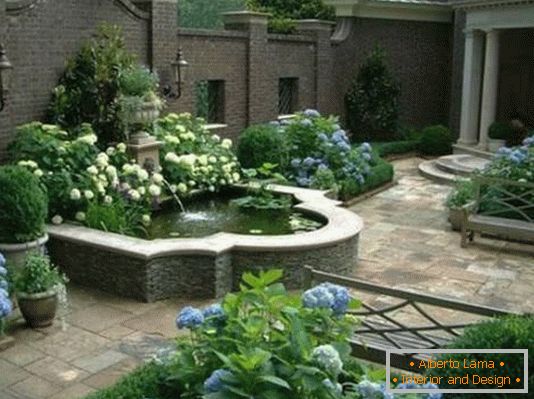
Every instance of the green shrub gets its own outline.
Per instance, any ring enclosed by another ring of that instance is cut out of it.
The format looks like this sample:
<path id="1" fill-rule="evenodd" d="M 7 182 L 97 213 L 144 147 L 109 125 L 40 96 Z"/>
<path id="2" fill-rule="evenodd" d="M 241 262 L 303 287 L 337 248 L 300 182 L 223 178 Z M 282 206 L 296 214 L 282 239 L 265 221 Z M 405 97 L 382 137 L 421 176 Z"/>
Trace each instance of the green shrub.
<path id="1" fill-rule="evenodd" d="M 436 125 L 434 126 L 430 126 L 423 129 L 421 140 L 419 144 L 419 150 L 422 154 L 434 156 L 441 155 L 445 155 L 451 153 L 452 149 L 453 138 L 449 129 L 442 125 Z"/>
<path id="2" fill-rule="evenodd" d="M 238 145 L 237 154 L 239 161 L 244 168 L 258 168 L 267 163 L 279 165 L 280 170 L 284 170 L 288 166 L 289 158 L 288 148 L 286 140 L 283 134 L 279 131 L 277 127 L 272 125 L 256 125 L 248 128 L 241 134 Z"/>
<path id="3" fill-rule="evenodd" d="M 513 134 L 514 129 L 512 127 L 509 123 L 497 122 L 493 122 L 489 128 L 488 135 L 490 139 L 501 140 L 509 140 Z"/>
<path id="4" fill-rule="evenodd" d="M 521 317 L 514 316 L 484 322 L 467 329 L 463 335 L 452 342 L 449 347 L 453 349 L 529 349 L 528 361 L 530 371 L 534 365 L 534 317 L 530 316 Z M 451 359 L 459 361 L 463 364 L 463 359 L 476 360 L 495 360 L 497 369 L 480 368 L 470 370 L 470 374 L 477 374 L 481 376 L 507 376 L 512 377 L 512 385 L 505 388 L 523 388 L 523 377 L 524 373 L 522 356 L 507 354 L 482 355 L 476 354 L 448 354 L 441 359 Z M 461 368 L 432 369 L 431 374 L 435 376 L 444 376 L 444 377 L 465 375 L 465 370 Z M 516 398 L 517 394 L 509 394 L 496 393 L 483 395 L 490 399 L 497 399 Z M 460 399 L 466 397 L 477 398 L 481 395 L 448 394 L 447 398 L 456 398 Z M 480 386 L 469 385 L 462 385 L 461 389 L 469 389 L 480 388 Z M 534 385 L 534 373 L 529 374 L 529 387 Z M 515 377 L 521 377 L 521 383 L 515 383 Z M 501 360 L 506 364 L 502 367 L 498 365 Z M 441 385 L 441 389 L 449 386 Z M 452 385 L 449 387 L 460 387 Z"/>
<path id="5" fill-rule="evenodd" d="M 446 206 L 450 209 L 458 209 L 465 205 L 469 202 L 473 200 L 475 195 L 475 187 L 474 183 L 470 180 L 464 180 L 466 179 L 457 181 L 455 187 L 452 191 L 447 198 L 446 202 Z"/>
<path id="6" fill-rule="evenodd" d="M 58 285 L 63 284 L 68 281 L 51 262 L 49 257 L 38 254 L 30 254 L 26 259 L 22 269 L 14 276 L 14 285 L 16 293 L 35 294 L 44 293 L 54 289 Z"/>
<path id="7" fill-rule="evenodd" d="M 149 398 L 168 399 L 179 398 L 182 392 L 176 391 L 166 394 L 164 384 L 170 370 L 166 365 L 154 362 L 150 362 L 140 367 L 131 373 L 122 378 L 113 386 L 89 395 L 86 399 L 134 399 Z"/>
<path id="8" fill-rule="evenodd" d="M 143 217 L 146 211 L 141 207 L 126 203 L 122 198 L 117 196 L 111 204 L 104 204 L 96 202 L 90 202 L 87 209 L 84 222 L 86 226 L 95 229 L 127 235 L 135 236 L 143 235 L 144 231 L 143 227 Z M 146 219 L 145 225 L 149 223 L 150 219 Z"/>
<path id="9" fill-rule="evenodd" d="M 391 155 L 403 154 L 413 152 L 418 150 L 419 146 L 419 140 L 407 140 L 403 141 L 383 142 L 373 142 L 373 148 L 377 150 L 378 154 L 382 157 L 386 156 Z"/>
<path id="10" fill-rule="evenodd" d="M 119 80 L 120 88 L 123 95 L 132 96 L 144 97 L 147 93 L 157 91 L 159 80 L 157 75 L 151 72 L 148 68 L 139 66 L 134 66 L 126 70 L 120 75 Z"/>
<path id="11" fill-rule="evenodd" d="M 188 28 L 207 29 L 222 29 L 224 25 L 222 15 L 223 12 L 237 11 L 245 9 L 245 0 L 219 0 L 215 1 L 211 0 L 180 0 L 179 5 L 179 12 L 178 19 L 180 27 Z"/>
<path id="12" fill-rule="evenodd" d="M 360 67 L 358 75 L 345 96 L 345 102 L 348 127 L 356 141 L 373 141 L 379 139 L 391 140 L 395 138 L 398 122 L 398 98 L 400 94 L 400 85 L 394 77 L 386 64 L 384 51 L 378 48 L 373 50 L 365 61 Z"/>
<path id="13" fill-rule="evenodd" d="M 52 122 L 66 128 L 76 127 L 85 122 L 90 123 L 100 138 L 99 142 L 104 146 L 108 143 L 121 141 L 124 137 L 124 124 L 120 116 L 120 106 L 116 100 L 120 93 L 120 77 L 122 72 L 133 67 L 134 59 L 127 51 L 121 29 L 114 26 L 103 25 L 99 28 L 98 36 L 83 46 L 79 53 L 72 59 L 68 61 L 67 67 L 57 87 L 54 89 L 52 103 L 50 107 L 50 118 Z"/>
<path id="14" fill-rule="evenodd" d="M 0 185 L 1 189 L 0 200 L 0 242 L 7 243 L 15 243 L 32 241 L 42 236 L 45 231 L 45 222 L 48 211 L 48 203 L 46 195 L 41 188 L 37 177 L 26 169 L 16 166 L 4 166 L 0 168 Z M 35 173 L 42 173 L 38 168 Z"/>
<path id="15" fill-rule="evenodd" d="M 352 179 L 347 179 L 342 181 L 339 195 L 342 200 L 347 200 L 353 197 L 357 196 L 393 180 L 394 176 L 394 168 L 392 164 L 382 159 L 375 153 L 373 153 L 372 166 L 369 174 L 366 178 L 365 182 L 361 184 Z"/>
<path id="16" fill-rule="evenodd" d="M 295 20 L 304 19 L 316 19 L 333 21 L 335 18 L 335 13 L 333 7 L 325 5 L 323 0 L 245 0 L 246 5 L 249 10 L 269 13 L 273 16 L 269 19 L 269 31 L 275 33 L 281 33 L 283 34 L 294 33 L 296 26 Z"/>

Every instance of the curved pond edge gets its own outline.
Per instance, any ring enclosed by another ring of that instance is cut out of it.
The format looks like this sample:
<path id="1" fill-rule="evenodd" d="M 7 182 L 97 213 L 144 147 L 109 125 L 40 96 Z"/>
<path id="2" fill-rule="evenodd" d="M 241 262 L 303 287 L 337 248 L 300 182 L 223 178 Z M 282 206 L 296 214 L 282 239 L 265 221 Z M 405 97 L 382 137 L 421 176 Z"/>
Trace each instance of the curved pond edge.
<path id="1" fill-rule="evenodd" d="M 320 270 L 349 275 L 357 263 L 359 233 L 363 228 L 363 221 L 359 216 L 341 206 L 342 202 L 327 198 L 327 192 L 280 185 L 270 185 L 273 192 L 293 195 L 299 202 L 294 209 L 317 215 L 326 220 L 326 225 L 315 231 L 292 235 L 267 236 L 257 235 L 243 235 L 223 232 L 201 238 L 171 238 L 148 240 L 66 224 L 48 227 L 50 255 L 55 263 L 76 283 L 149 302 L 175 296 L 191 298 L 210 298 L 219 297 L 237 287 L 241 274 L 246 270 L 280 268 L 285 269 L 285 283 L 291 288 L 300 287 L 303 281 L 303 265 L 309 265 Z"/>

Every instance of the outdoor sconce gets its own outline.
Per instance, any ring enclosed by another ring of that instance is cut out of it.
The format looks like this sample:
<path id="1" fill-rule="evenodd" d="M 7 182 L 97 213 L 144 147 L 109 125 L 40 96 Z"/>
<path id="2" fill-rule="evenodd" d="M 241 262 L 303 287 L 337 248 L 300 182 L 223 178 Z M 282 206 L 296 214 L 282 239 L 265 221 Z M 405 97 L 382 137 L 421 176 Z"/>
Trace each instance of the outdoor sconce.
<path id="1" fill-rule="evenodd" d="M 13 67 L 6 55 L 6 52 L 3 44 L 0 43 L 0 112 L 4 109 L 5 105 L 7 92 L 8 90 L 11 70 Z"/>
<path id="2" fill-rule="evenodd" d="M 171 87 L 167 86 L 164 91 L 166 97 L 173 98 L 180 98 L 182 94 L 182 87 L 186 80 L 187 75 L 187 71 L 189 67 L 189 64 L 183 57 L 182 49 L 180 48 L 177 52 L 176 58 L 171 64 L 174 78 L 174 82 L 176 87 L 176 91 L 174 94 Z"/>

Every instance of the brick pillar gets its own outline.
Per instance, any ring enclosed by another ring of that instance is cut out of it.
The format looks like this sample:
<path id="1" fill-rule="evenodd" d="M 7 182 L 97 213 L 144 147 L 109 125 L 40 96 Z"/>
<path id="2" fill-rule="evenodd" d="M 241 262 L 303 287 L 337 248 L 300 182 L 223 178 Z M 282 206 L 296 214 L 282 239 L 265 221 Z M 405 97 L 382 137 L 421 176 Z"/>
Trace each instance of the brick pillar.
<path id="1" fill-rule="evenodd" d="M 5 162 L 6 155 L 5 150 L 7 146 L 10 135 L 13 129 L 11 112 L 12 108 L 10 102 L 9 93 L 8 95 L 7 102 L 4 109 L 0 113 L 0 163 Z M 13 58 L 9 51 L 7 29 L 8 22 L 6 12 L 6 0 L 0 0 L 0 42 L 6 45 L 7 55 L 13 62 Z M 16 72 L 12 71 L 12 75 Z"/>
<path id="2" fill-rule="evenodd" d="M 177 31 L 178 0 L 135 0 L 134 3 L 142 10 L 150 13 L 151 17 L 149 29 L 149 44 L 148 59 L 152 69 L 158 73 L 162 84 L 167 84 L 172 83 L 171 63 L 175 57 L 178 46 L 176 41 Z"/>
<path id="3" fill-rule="evenodd" d="M 249 40 L 248 47 L 247 84 L 247 125 L 265 122 L 275 119 L 277 115 L 277 102 L 270 98 L 270 86 L 272 83 L 270 72 L 267 50 L 268 39 L 267 34 L 267 25 L 269 14 L 254 12 L 244 11 L 225 13 L 223 15 L 226 30 L 235 30 L 247 32 Z"/>
<path id="4" fill-rule="evenodd" d="M 335 105 L 332 80 L 333 72 L 333 53 L 331 41 L 331 36 L 335 23 L 327 21 L 313 20 L 298 20 L 297 29 L 299 33 L 313 36 L 316 42 L 315 47 L 316 54 L 315 65 L 315 107 L 322 113 L 327 114 L 335 112 Z"/>

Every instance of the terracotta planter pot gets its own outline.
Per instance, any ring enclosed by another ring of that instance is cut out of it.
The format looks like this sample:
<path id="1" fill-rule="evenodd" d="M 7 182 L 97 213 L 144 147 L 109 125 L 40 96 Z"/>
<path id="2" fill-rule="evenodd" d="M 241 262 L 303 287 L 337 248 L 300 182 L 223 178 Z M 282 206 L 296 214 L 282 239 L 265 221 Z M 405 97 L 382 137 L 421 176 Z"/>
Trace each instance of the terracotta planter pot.
<path id="1" fill-rule="evenodd" d="M 49 238 L 46 233 L 44 236 L 34 241 L 17 244 L 12 244 L 0 243 L 0 251 L 6 258 L 8 268 L 12 271 L 19 270 L 23 265 L 26 257 L 31 253 L 44 254 L 44 248 Z"/>
<path id="2" fill-rule="evenodd" d="M 462 218 L 463 217 L 461 209 L 449 209 L 449 215 L 448 220 L 451 224 L 452 229 L 455 231 L 459 231 L 461 230 Z"/>
<path id="3" fill-rule="evenodd" d="M 24 318 L 31 328 L 41 328 L 50 326 L 54 321 L 58 305 L 58 300 L 57 293 L 54 289 L 45 293 L 33 294 L 18 293 L 17 296 L 19 307 Z"/>

